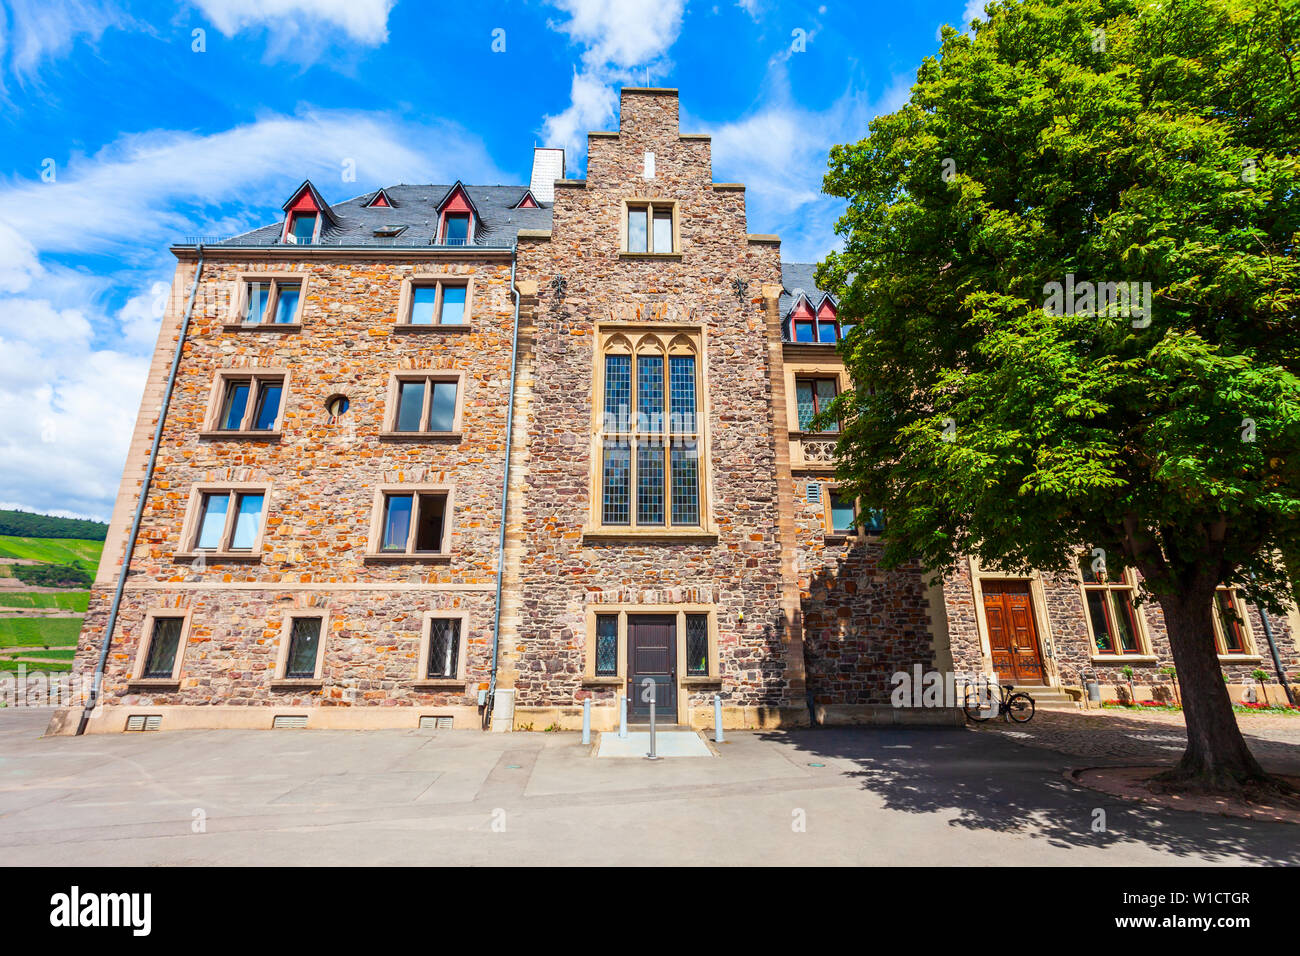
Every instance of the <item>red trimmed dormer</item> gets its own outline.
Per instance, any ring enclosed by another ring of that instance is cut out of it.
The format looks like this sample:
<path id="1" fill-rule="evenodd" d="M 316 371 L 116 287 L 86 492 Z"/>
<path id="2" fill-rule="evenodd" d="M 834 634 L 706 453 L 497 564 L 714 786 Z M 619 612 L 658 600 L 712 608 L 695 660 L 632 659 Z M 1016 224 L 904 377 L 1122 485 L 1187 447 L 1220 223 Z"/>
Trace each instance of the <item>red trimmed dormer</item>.
<path id="1" fill-rule="evenodd" d="M 800 343 L 813 343 L 817 342 L 815 312 L 805 295 L 801 293 L 790 312 L 789 321 L 789 341 Z"/>
<path id="2" fill-rule="evenodd" d="M 311 244 L 319 241 L 326 224 L 337 224 L 337 218 L 309 179 L 303 183 L 282 207 L 285 217 L 281 238 L 283 243 Z"/>
<path id="3" fill-rule="evenodd" d="M 363 205 L 367 208 L 380 207 L 391 208 L 397 206 L 387 194 L 386 190 L 381 188 Z"/>
<path id="4" fill-rule="evenodd" d="M 437 245 L 472 245 L 479 218 L 478 211 L 462 184 L 458 181 L 438 205 L 439 221 L 437 236 Z"/>
<path id="5" fill-rule="evenodd" d="M 523 197 L 517 202 L 513 208 L 540 208 L 540 204 L 538 203 L 530 190 L 525 190 Z"/>
<path id="6" fill-rule="evenodd" d="M 840 339 L 836 308 L 833 302 L 827 297 L 817 309 L 818 343 L 833 344 Z"/>

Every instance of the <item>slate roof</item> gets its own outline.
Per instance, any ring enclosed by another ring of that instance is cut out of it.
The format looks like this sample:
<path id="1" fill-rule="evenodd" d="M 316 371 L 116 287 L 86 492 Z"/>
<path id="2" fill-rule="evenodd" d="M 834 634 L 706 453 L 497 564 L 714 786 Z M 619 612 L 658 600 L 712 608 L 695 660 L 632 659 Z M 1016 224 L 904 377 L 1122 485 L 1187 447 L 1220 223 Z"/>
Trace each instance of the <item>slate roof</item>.
<path id="1" fill-rule="evenodd" d="M 795 263 L 782 261 L 782 276 L 783 292 L 779 300 L 780 316 L 787 317 L 794 306 L 800 292 L 806 295 L 814 309 L 817 309 L 828 294 L 823 290 L 816 288 L 814 276 L 817 263 Z"/>
<path id="2" fill-rule="evenodd" d="M 329 206 L 338 223 L 323 222 L 319 245 L 323 246 L 374 245 L 428 245 L 438 229 L 438 207 L 455 185 L 404 185 L 387 186 L 384 191 L 395 206 L 365 207 L 377 189 Z M 550 230 L 552 219 L 550 204 L 541 204 L 540 208 L 513 209 L 528 191 L 527 185 L 464 186 L 463 188 L 480 215 L 475 228 L 475 243 L 497 246 L 511 246 L 520 228 Z M 211 245 L 279 245 L 284 220 L 279 221 Z M 395 238 L 376 238 L 374 230 L 388 225 L 403 225 L 408 227 Z"/>

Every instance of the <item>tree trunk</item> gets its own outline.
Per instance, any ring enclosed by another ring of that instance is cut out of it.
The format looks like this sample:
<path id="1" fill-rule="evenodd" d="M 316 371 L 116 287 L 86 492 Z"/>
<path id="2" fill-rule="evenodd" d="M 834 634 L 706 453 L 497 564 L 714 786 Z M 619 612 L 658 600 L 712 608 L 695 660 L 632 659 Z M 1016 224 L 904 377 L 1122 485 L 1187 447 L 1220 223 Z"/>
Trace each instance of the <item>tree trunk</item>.
<path id="1" fill-rule="evenodd" d="M 1160 597 L 1176 668 L 1187 733 L 1187 749 L 1178 765 L 1172 770 L 1158 777 L 1156 783 L 1164 789 L 1190 789 L 1240 793 L 1248 785 L 1267 784 L 1271 782 L 1251 753 L 1240 732 L 1217 656 L 1212 619 L 1214 590 L 1179 589 L 1178 593 Z"/>

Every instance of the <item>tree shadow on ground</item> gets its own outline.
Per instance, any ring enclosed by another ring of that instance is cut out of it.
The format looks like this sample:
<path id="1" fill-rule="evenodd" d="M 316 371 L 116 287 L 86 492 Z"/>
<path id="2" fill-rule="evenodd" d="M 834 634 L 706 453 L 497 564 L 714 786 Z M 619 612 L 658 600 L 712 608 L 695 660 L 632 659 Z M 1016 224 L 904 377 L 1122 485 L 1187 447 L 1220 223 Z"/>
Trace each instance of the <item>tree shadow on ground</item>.
<path id="1" fill-rule="evenodd" d="M 955 814 L 949 826 L 1046 840 L 1051 846 L 1104 848 L 1137 845 L 1179 858 L 1213 862 L 1244 862 L 1275 865 L 1300 863 L 1300 827 L 1160 808 L 1126 801 L 1065 781 L 1064 772 L 1071 767 L 1136 764 L 1144 760 L 1069 756 L 1018 744 L 1002 736 L 955 728 L 827 728 L 763 733 L 762 738 L 794 749 L 810 763 L 836 761 L 868 791 L 880 797 L 890 811 Z M 996 865 L 1009 862 L 990 855 L 968 860 L 954 857 L 953 865 Z M 1098 808 L 1105 813 L 1105 830 L 1093 831 Z"/>

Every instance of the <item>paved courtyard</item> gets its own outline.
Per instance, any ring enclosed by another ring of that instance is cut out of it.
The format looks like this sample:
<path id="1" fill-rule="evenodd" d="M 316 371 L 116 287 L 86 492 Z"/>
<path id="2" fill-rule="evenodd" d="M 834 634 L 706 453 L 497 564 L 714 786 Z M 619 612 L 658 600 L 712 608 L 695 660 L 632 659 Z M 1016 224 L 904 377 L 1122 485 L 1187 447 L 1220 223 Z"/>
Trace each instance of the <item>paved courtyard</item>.
<path id="1" fill-rule="evenodd" d="M 1068 768 L 1173 758 L 1182 735 L 1178 724 L 1160 715 L 1040 713 L 1030 725 L 979 729 L 851 729 L 732 733 L 709 759 L 595 760 L 576 734 L 485 734 L 469 731 L 380 731 L 183 732 L 41 739 L 47 713 L 10 707 L 0 711 L 0 859 L 7 864 L 576 864 L 587 863 L 710 864 L 1008 864 L 1084 865 L 1300 863 L 1300 828 L 1125 803 L 1066 782 Z M 1300 719 L 1251 717 L 1242 722 L 1266 765 L 1281 772 L 1300 771 Z M 1095 808 L 1106 810 L 1106 832 L 1092 832 Z"/>

